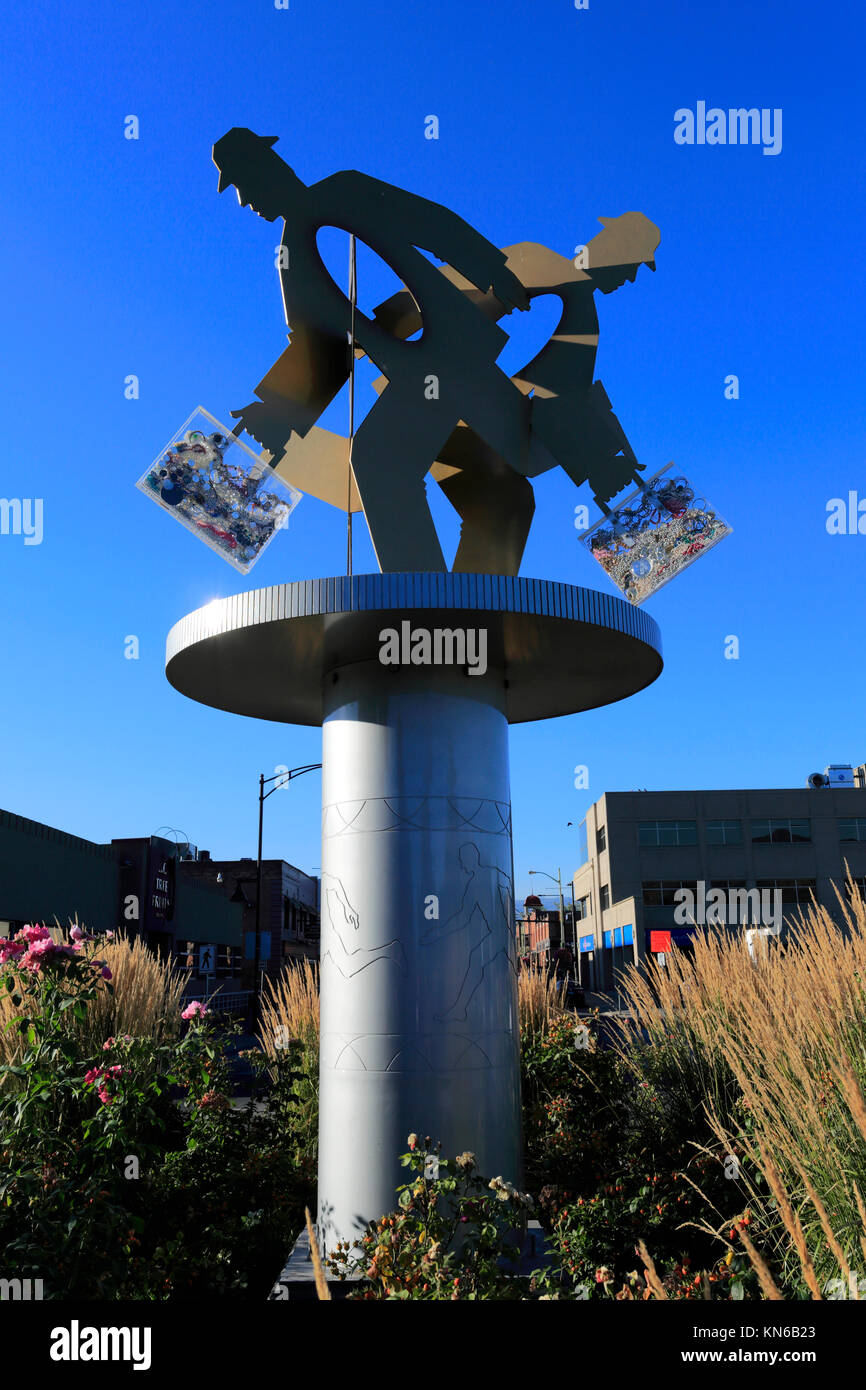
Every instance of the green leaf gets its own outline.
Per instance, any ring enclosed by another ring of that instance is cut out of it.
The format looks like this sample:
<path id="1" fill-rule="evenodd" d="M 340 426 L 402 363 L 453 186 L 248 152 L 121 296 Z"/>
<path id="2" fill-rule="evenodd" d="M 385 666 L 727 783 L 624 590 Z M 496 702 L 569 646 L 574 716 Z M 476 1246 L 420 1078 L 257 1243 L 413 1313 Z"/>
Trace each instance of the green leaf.
<path id="1" fill-rule="evenodd" d="M 733 1281 L 730 1287 L 730 1295 L 732 1300 L 741 1301 L 744 1299 L 744 1287 L 742 1281 L 738 1279 Z"/>

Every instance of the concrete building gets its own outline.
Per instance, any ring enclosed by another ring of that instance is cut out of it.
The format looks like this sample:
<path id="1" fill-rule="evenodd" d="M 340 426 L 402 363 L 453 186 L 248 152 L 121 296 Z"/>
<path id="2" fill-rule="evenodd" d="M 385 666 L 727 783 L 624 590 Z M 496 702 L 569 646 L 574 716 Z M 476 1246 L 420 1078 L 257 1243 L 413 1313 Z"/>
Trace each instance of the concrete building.
<path id="1" fill-rule="evenodd" d="M 616 970 L 674 948 L 688 949 L 694 926 L 675 921 L 677 889 L 689 888 L 700 902 L 701 890 L 780 890 L 786 932 L 799 910 L 815 900 L 838 913 L 834 883 L 843 891 L 847 865 L 862 890 L 866 890 L 866 766 L 834 765 L 821 774 L 813 774 L 804 788 L 672 791 L 606 792 L 589 810 L 579 829 L 579 865 L 573 881 L 577 912 L 575 935 L 582 982 L 590 989 L 608 991 L 614 986 Z"/>
<path id="2" fill-rule="evenodd" d="M 242 931 L 242 909 L 218 889 L 177 872 L 184 854 L 197 853 L 193 846 L 182 846 L 158 836 L 114 839 L 110 844 L 99 844 L 0 809 L 0 935 L 8 936 L 27 923 L 59 924 L 64 927 L 74 920 L 96 932 L 115 930 L 143 939 L 151 949 L 167 957 L 178 958 L 177 941 L 184 941 L 183 963 L 193 971 L 190 990 L 203 986 L 207 974 L 230 989 L 239 989 Z"/>
<path id="3" fill-rule="evenodd" d="M 320 918 L 319 880 L 283 860 L 263 860 L 259 955 L 260 968 L 268 973 L 278 973 L 284 964 L 299 959 L 317 960 L 319 956 Z M 180 876 L 211 886 L 242 910 L 243 976 L 249 983 L 255 956 L 256 891 L 257 887 L 256 862 L 252 857 L 233 860 L 212 860 L 209 855 L 200 853 L 195 859 L 181 862 Z"/>
<path id="4" fill-rule="evenodd" d="M 538 962 L 559 945 L 561 940 L 560 915 L 558 909 L 549 909 L 544 906 L 540 897 L 536 895 L 529 895 L 524 901 L 522 914 L 517 916 L 517 945 L 519 954 Z"/>
<path id="5" fill-rule="evenodd" d="M 217 989 L 227 995 L 251 988 L 255 947 L 256 862 L 252 859 L 213 861 L 207 851 L 156 836 L 113 839 L 109 844 L 99 844 L 0 809 L 0 936 L 8 936 L 27 923 L 59 924 L 64 927 L 76 920 L 95 932 L 114 930 L 142 938 L 151 949 L 192 972 L 187 992 L 195 996 Z M 319 882 L 284 861 L 263 861 L 260 967 L 272 973 L 294 957 L 318 957 L 319 915 Z"/>
<path id="6" fill-rule="evenodd" d="M 553 951 L 562 944 L 571 945 L 574 937 L 573 924 L 573 909 L 570 902 L 564 904 L 564 932 L 561 927 L 559 906 L 544 905 L 541 896 L 531 894 L 524 901 L 522 914 L 517 914 L 516 937 L 518 955 L 538 965 L 548 965 Z M 558 899 L 558 894 L 546 893 L 545 897 Z M 565 892 L 570 894 L 570 885 L 565 884 Z"/>

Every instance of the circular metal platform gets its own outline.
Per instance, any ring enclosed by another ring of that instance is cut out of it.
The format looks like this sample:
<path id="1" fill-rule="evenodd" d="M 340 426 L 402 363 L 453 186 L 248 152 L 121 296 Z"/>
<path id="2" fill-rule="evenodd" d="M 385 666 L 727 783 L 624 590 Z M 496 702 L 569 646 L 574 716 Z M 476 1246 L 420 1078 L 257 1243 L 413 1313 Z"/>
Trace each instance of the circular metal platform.
<path id="1" fill-rule="evenodd" d="M 381 631 L 409 621 L 413 628 L 485 628 L 487 633 L 487 665 L 504 673 L 508 722 L 517 723 L 571 714 L 624 699 L 651 684 L 663 670 L 659 626 L 645 612 L 616 597 L 593 590 L 550 581 L 444 572 L 364 575 L 287 583 L 218 600 L 180 619 L 167 638 L 166 673 L 171 684 L 187 697 L 226 711 L 279 722 L 314 726 L 322 723 L 324 676 L 345 665 L 378 659 Z"/>

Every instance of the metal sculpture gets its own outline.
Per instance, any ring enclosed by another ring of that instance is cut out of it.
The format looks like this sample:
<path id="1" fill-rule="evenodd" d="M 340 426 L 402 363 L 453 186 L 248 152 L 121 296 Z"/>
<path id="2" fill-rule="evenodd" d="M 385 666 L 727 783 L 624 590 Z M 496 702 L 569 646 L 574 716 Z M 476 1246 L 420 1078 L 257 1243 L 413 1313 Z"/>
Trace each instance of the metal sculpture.
<path id="1" fill-rule="evenodd" d="M 508 724 L 573 713 L 625 698 L 648 686 L 661 673 L 660 633 L 649 615 L 613 596 L 517 576 L 535 507 L 531 479 L 557 466 L 592 493 L 604 516 L 586 543 L 635 605 L 726 530 L 684 479 L 658 475 L 648 483 L 594 369 L 599 334 L 594 295 L 614 291 L 655 260 L 659 229 L 638 211 L 608 219 L 575 262 L 533 242 L 498 249 L 453 212 L 403 190 L 349 170 L 307 187 L 273 150 L 275 140 L 235 128 L 214 145 L 220 190 L 235 185 L 241 203 L 284 225 L 278 261 L 290 342 L 235 417 L 234 439 L 246 429 L 265 451 L 252 465 L 257 483 L 282 481 L 352 513 L 363 509 L 382 573 L 303 580 L 217 601 L 181 620 L 168 637 L 167 674 L 174 687 L 202 703 L 255 718 L 322 726 L 322 904 L 318 1207 L 317 1240 L 330 1252 L 392 1206 L 400 1172 L 396 1157 L 411 1130 L 437 1136 L 446 1152 L 473 1151 L 482 1170 L 521 1183 L 519 1032 L 513 929 L 513 875 L 508 757 Z M 317 249 L 317 231 L 332 225 L 365 242 L 397 271 L 405 287 L 366 316 L 331 277 Z M 560 297 L 558 327 L 538 353 L 510 378 L 496 363 L 507 336 L 499 321 L 544 293 Z M 376 403 L 348 439 L 320 426 L 322 413 L 348 380 L 363 353 L 380 368 Z M 420 632 L 483 636 L 484 662 L 445 660 L 433 641 L 395 659 L 390 635 Z M 460 513 L 462 533 L 449 575 L 425 496 L 428 472 Z M 156 480 L 161 506 L 178 513 L 190 480 L 169 470 Z"/>
<path id="2" fill-rule="evenodd" d="M 424 478 L 429 471 L 462 519 L 454 571 L 517 575 L 535 507 L 530 478 L 559 465 L 578 486 L 588 483 L 601 509 L 630 483 L 643 487 L 639 464 L 601 382 L 593 380 L 599 329 L 594 297 L 634 280 L 641 263 L 654 269 L 660 229 L 639 211 L 600 219 L 603 228 L 574 261 L 532 242 L 499 250 L 455 214 L 428 200 L 353 170 L 339 173 L 307 187 L 273 149 L 276 139 L 235 127 L 213 146 L 220 191 L 234 184 L 240 202 L 268 220 L 284 219 L 279 272 L 291 342 L 256 388 L 257 401 L 231 413 L 268 452 L 277 476 L 342 510 L 363 510 L 382 572 L 441 571 L 446 567 L 426 498 Z M 340 227 L 364 240 L 403 278 L 406 288 L 377 306 L 372 318 L 358 310 L 332 278 L 319 255 L 315 234 L 325 225 Z M 542 294 L 558 294 L 563 310 L 557 329 L 540 352 L 510 379 L 495 363 L 506 339 L 498 320 Z M 349 377 L 352 352 L 370 357 L 384 374 L 375 384 L 380 396 L 351 441 L 315 423 Z M 434 269 L 422 249 L 448 263 Z M 353 324 L 351 349 L 346 347 L 349 321 Z"/>

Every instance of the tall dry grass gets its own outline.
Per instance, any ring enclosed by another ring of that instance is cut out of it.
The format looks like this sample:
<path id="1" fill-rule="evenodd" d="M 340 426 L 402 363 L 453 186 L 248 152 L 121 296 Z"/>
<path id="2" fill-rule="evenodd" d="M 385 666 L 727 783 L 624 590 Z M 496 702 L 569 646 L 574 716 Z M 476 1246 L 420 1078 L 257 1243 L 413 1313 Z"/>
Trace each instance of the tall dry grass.
<path id="1" fill-rule="evenodd" d="M 319 980 L 317 963 L 304 959 L 286 966 L 275 981 L 266 976 L 262 996 L 260 1041 L 265 1054 L 272 1058 L 291 1040 L 300 1042 L 306 1050 L 318 1052 L 319 1038 Z"/>
<path id="2" fill-rule="evenodd" d="M 287 965 L 275 980 L 265 979 L 261 1003 L 259 1040 L 266 1056 L 273 1061 L 283 1058 L 290 1043 L 300 1044 L 300 1050 L 291 1056 L 293 1073 L 294 1119 L 292 1131 L 296 1160 L 314 1170 L 317 1157 L 318 1142 L 319 983 L 318 963 L 304 959 Z M 269 1068 L 273 1079 L 277 1078 L 277 1068 Z"/>
<path id="3" fill-rule="evenodd" d="M 299 1040 L 306 1047 L 318 1048 L 319 1032 L 319 988 L 318 969 L 314 962 L 304 960 L 288 966 L 276 980 L 265 978 L 261 1009 L 262 1027 L 260 1040 L 267 1055 L 273 1057 L 280 1046 L 284 1046 L 287 1039 Z M 544 1032 L 552 1021 L 564 1012 L 553 981 L 544 969 L 521 964 L 518 977 L 518 995 L 521 1032 Z"/>
<path id="4" fill-rule="evenodd" d="M 113 992 L 101 987 L 83 1019 L 78 1021 L 68 1010 L 69 1029 L 80 1045 L 82 1056 L 89 1056 L 97 1052 L 109 1037 L 125 1034 L 164 1041 L 177 1036 L 180 1025 L 181 997 L 189 976 L 153 954 L 138 937 L 132 940 L 118 935 L 112 940 L 101 943 L 98 948 L 99 959 L 105 961 L 112 973 Z M 0 1062 L 12 1062 L 22 1045 L 17 1030 L 7 1030 L 5 1026 L 19 1011 L 12 1004 L 10 995 L 4 991 L 0 995 Z M 56 926 L 51 932 L 56 941 L 66 941 L 68 932 Z M 32 1009 L 32 1000 L 27 999 L 27 1007 Z"/>
<path id="5" fill-rule="evenodd" d="M 866 1297 L 866 1099 L 866 905 L 849 879 L 848 894 L 838 894 L 843 930 L 824 907 L 813 905 L 802 913 L 785 943 L 757 939 L 752 957 L 741 933 L 696 935 L 693 958 L 672 952 L 663 970 L 653 962 L 642 976 L 632 966 L 623 973 L 623 989 L 635 1023 L 657 1057 L 662 1053 L 686 1090 L 702 1100 L 714 1133 L 727 1152 L 738 1156 L 745 1188 L 785 1233 L 766 1254 L 789 1273 L 798 1269 L 813 1298 L 835 1277 L 854 1289 L 861 1278 Z M 624 1059 L 640 1072 L 643 1049 L 631 1047 L 625 1034 L 619 1046 Z M 761 1275 L 762 1252 L 755 1250 L 755 1267 Z M 731 1078 L 738 1100 L 731 1104 Z"/>
<path id="6" fill-rule="evenodd" d="M 526 1040 L 546 1032 L 553 1020 L 563 1015 L 564 1010 L 557 993 L 555 982 L 544 968 L 521 962 L 518 975 L 518 1001 L 521 1039 Z"/>

